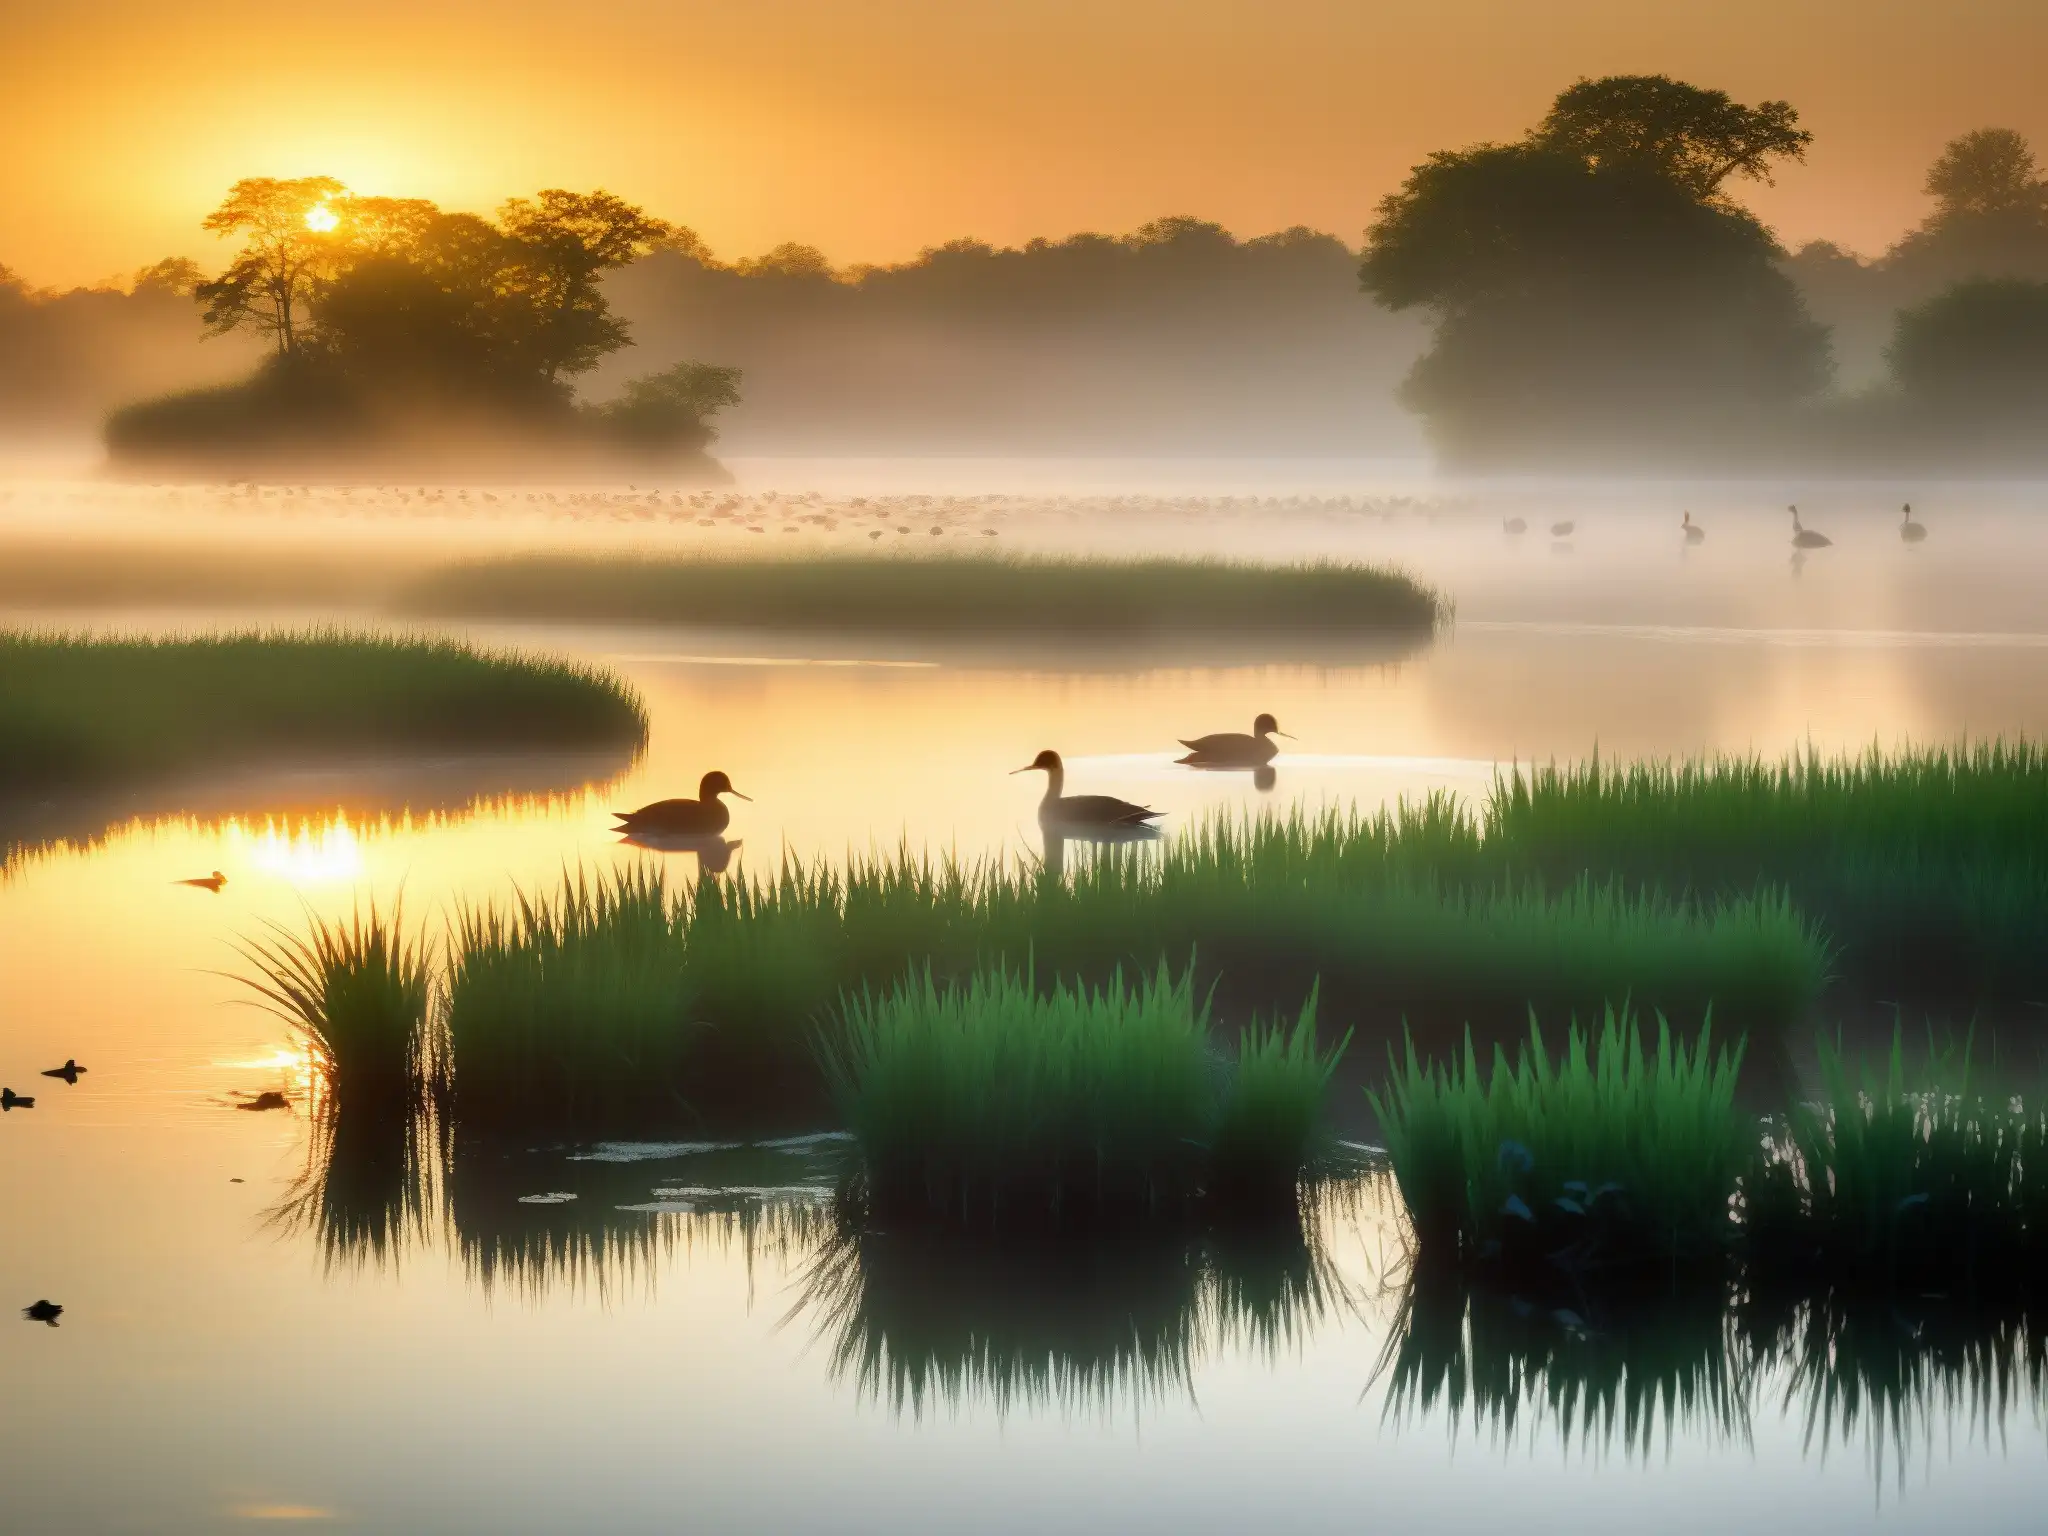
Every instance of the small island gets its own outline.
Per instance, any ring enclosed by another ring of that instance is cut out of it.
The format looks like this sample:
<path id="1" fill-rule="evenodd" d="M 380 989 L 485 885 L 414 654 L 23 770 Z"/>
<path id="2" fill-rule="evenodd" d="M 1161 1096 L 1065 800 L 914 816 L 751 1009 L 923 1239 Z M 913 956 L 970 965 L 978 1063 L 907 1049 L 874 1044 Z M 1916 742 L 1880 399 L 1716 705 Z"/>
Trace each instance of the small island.
<path id="1" fill-rule="evenodd" d="M 114 472 L 156 478 L 424 479 L 598 478 L 637 474 L 676 483 L 710 483 L 729 478 L 707 453 L 715 414 L 739 401 L 740 370 L 690 360 L 633 380 L 613 400 L 579 403 L 573 381 L 632 340 L 601 289 L 603 275 L 687 235 L 610 193 L 551 190 L 505 202 L 494 219 L 442 209 L 425 199 L 354 195 L 333 177 L 243 179 L 204 223 L 206 230 L 243 241 L 240 252 L 219 277 L 193 285 L 210 334 L 254 333 L 272 349 L 253 375 L 236 383 L 182 392 L 117 409 L 106 423 L 105 440 Z"/>

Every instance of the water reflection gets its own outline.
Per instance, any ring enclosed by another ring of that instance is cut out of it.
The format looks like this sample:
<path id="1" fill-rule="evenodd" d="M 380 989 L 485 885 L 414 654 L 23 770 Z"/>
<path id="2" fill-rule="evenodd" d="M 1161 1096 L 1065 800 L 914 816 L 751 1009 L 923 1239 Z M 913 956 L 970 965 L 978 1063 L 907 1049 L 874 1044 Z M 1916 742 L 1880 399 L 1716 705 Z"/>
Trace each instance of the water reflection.
<path id="1" fill-rule="evenodd" d="M 599 753 L 496 755 L 366 762 L 328 767 L 224 773 L 203 780 L 132 786 L 36 800 L 0 796 L 0 877 L 25 861 L 64 847 L 95 848 L 123 827 L 144 823 L 185 823 L 219 830 L 245 845 L 253 864 L 295 878 L 348 879 L 361 868 L 360 829 L 398 823 L 433 826 L 548 807 L 615 782 L 633 768 L 633 751 Z"/>
<path id="2" fill-rule="evenodd" d="M 434 1184 L 433 1125 L 426 1115 L 344 1114 L 333 1098 L 319 1100 L 311 1115 L 305 1167 L 282 1201 L 269 1213 L 270 1224 L 285 1231 L 311 1233 L 329 1270 L 395 1266 L 408 1248 L 429 1233 Z"/>
<path id="3" fill-rule="evenodd" d="M 636 832 L 620 837 L 620 845 L 658 853 L 687 853 L 695 856 L 701 875 L 719 875 L 728 871 L 735 853 L 742 847 L 743 839 L 728 840 L 722 835 L 663 834 L 654 832 Z"/>
<path id="4" fill-rule="evenodd" d="M 1212 1351 L 1249 1345 L 1271 1354 L 1301 1346 L 1312 1329 L 1350 1296 L 1322 1241 L 1322 1212 L 1308 1204 L 1296 1219 L 1269 1230 L 1072 1243 L 1004 1242 L 985 1235 L 873 1229 L 845 1210 L 810 1262 L 794 1317 L 805 1317 L 828 1348 L 832 1372 L 868 1399 L 919 1419 L 930 1409 L 1050 1410 L 1108 1417 L 1193 1394 L 1193 1372 Z"/>
<path id="5" fill-rule="evenodd" d="M 1679 1442 L 1750 1446 L 1762 1411 L 1774 1405 L 1801 1427 L 1803 1452 L 1820 1460 L 1856 1445 L 1878 1485 L 1955 1438 L 2003 1446 L 2012 1416 L 2023 1412 L 2039 1431 L 2048 1421 L 2048 1332 L 2035 1317 L 1955 1306 L 1941 1298 L 1820 1296 L 1762 1299 L 1716 1284 L 1657 1301 L 1598 1311 L 1472 1289 L 1447 1276 L 1414 1276 L 1408 1282 L 1380 1367 L 1390 1380 L 1384 1415 L 1393 1426 L 1448 1423 L 1454 1441 L 1467 1426 L 1505 1448 L 1554 1438 L 1561 1450 L 1645 1456 Z"/>
<path id="6" fill-rule="evenodd" d="M 1044 852 L 1042 871 L 1048 877 L 1057 881 L 1065 877 L 1067 848 L 1070 843 L 1085 846 L 1119 846 L 1154 843 L 1162 839 L 1162 829 L 1149 825 L 1124 825 L 1079 831 L 1056 824 L 1040 823 Z"/>

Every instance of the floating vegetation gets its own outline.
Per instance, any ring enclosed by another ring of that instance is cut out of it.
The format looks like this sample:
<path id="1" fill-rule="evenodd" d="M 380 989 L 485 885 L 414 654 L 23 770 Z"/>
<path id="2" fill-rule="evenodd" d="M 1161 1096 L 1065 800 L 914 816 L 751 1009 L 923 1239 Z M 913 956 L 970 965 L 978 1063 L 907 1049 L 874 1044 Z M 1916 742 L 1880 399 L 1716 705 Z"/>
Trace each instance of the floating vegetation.
<path id="1" fill-rule="evenodd" d="M 643 706 L 622 681 L 607 672 L 572 662 L 482 651 L 452 640 L 315 630 L 254 632 L 197 638 L 137 639 L 0 631 L 0 794 L 132 781 L 307 758 L 361 758 L 379 753 L 589 749 L 642 744 L 648 727 Z"/>
<path id="2" fill-rule="evenodd" d="M 733 558 L 673 559 L 525 555 L 461 564 L 427 573 L 404 587 L 400 610 L 418 615 L 959 637 L 1038 636 L 1103 639 L 1230 633 L 1251 636 L 1428 636 L 1451 615 L 1448 599 L 1401 572 L 1384 567 L 1323 561 L 1273 566 L 1221 560 L 966 556 Z"/>

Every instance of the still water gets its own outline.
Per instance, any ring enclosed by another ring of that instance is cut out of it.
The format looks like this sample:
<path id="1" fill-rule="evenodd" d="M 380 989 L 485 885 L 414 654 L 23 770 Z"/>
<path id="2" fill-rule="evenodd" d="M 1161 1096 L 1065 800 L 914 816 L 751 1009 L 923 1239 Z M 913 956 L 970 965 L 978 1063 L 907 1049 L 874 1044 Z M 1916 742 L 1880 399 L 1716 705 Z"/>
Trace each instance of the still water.
<path id="1" fill-rule="evenodd" d="M 1816 504 L 1838 546 L 1795 568 L 1778 509 L 1723 491 L 1706 545 L 1685 548 L 1664 508 L 1597 504 L 1556 540 L 1541 498 L 1418 505 L 1386 519 L 1145 517 L 1089 530 L 1086 547 L 1338 552 L 1399 559 L 1458 599 L 1458 623 L 1431 647 L 1399 655 L 1086 654 L 1054 637 L 1010 654 L 668 631 L 476 628 L 481 639 L 583 655 L 619 669 L 648 699 L 654 735 L 641 761 L 446 762 L 276 773 L 89 804 L 10 809 L 25 841 L 0 876 L 0 1081 L 39 1100 L 0 1123 L 0 1304 L 63 1303 L 56 1329 L 8 1315 L 0 1337 L 0 1527 L 25 1533 L 211 1531 L 279 1520 L 402 1532 L 1256 1530 L 1520 1530 L 2035 1529 L 2048 1487 L 2048 1423 L 2025 1381 L 1980 1401 L 1985 1371 L 1905 1366 L 1889 1399 L 1856 1400 L 1807 1353 L 1709 1329 L 1634 1370 L 1680 1394 L 1641 1425 L 1587 1426 L 1568 1393 L 1628 1348 L 1564 1321 L 1470 1319 L 1436 1392 L 1400 1370 L 1402 1257 L 1382 1187 L 1367 1175 L 1318 1202 L 1304 1242 L 1251 1253 L 1126 1253 L 1077 1273 L 1043 1257 L 835 1247 L 823 1210 L 838 1150 L 829 1139 L 744 1151 L 683 1146 L 466 1151 L 414 1210 L 382 1206 L 378 1168 L 405 1149 L 336 1149 L 338 1179 L 368 1167 L 368 1193 L 304 1182 L 326 1149 L 297 1111 L 243 1111 L 257 1093 L 302 1087 L 286 1034 L 234 981 L 237 942 L 372 898 L 435 930 L 457 904 L 644 855 L 610 837 L 608 810 L 686 792 L 713 766 L 743 789 L 727 876 L 901 844 L 966 857 L 1036 855 L 1036 777 L 1008 775 L 1046 745 L 1066 754 L 1070 783 L 1159 805 L 1172 827 L 1213 811 L 1385 801 L 1436 788 L 1474 797 L 1515 760 L 1824 748 L 2048 730 L 2048 614 L 2037 594 L 2048 542 L 2018 493 L 1979 496 L 1906 550 L 1878 496 Z M 1178 736 L 1245 727 L 1264 710 L 1295 735 L 1271 789 L 1174 765 Z M 244 624 L 245 612 L 91 610 L 55 618 L 111 629 Z M 1072 547 L 1061 519 L 1016 517 L 1008 534 L 1029 547 Z M 34 1074 L 70 1056 L 91 1069 L 75 1088 Z M 1545 519 L 1531 536 L 1506 536 L 1502 516 Z M 1921 1319 L 1891 1319 L 1905 1360 Z M 219 895 L 171 882 L 220 870 Z"/>

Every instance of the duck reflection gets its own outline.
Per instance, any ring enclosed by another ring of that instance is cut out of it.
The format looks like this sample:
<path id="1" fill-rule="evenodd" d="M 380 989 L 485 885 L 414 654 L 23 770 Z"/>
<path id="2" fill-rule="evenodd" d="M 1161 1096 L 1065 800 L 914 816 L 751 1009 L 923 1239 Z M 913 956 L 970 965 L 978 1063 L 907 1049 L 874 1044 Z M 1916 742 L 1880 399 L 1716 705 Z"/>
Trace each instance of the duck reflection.
<path id="1" fill-rule="evenodd" d="M 657 832 L 632 832 L 620 837 L 620 845 L 660 853 L 687 853 L 697 857 L 700 874 L 713 876 L 726 873 L 744 839 L 727 840 L 722 834 L 665 834 Z"/>
<path id="2" fill-rule="evenodd" d="M 1053 824 L 1041 826 L 1044 851 L 1042 870 L 1046 877 L 1057 880 L 1065 878 L 1068 843 L 1100 847 L 1112 847 L 1159 842 L 1163 830 L 1153 825 L 1127 825 L 1077 831 Z"/>

